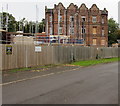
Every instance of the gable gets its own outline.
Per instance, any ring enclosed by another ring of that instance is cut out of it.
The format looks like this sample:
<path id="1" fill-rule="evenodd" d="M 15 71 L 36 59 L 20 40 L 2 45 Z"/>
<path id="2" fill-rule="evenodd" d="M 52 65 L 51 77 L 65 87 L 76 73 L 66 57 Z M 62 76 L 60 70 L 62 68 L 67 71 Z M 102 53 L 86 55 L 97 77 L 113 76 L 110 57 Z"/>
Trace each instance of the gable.
<path id="1" fill-rule="evenodd" d="M 61 8 L 59 9 L 65 9 L 65 8 L 61 2 L 57 5 L 57 9 Z"/>
<path id="2" fill-rule="evenodd" d="M 90 10 L 95 11 L 97 11 L 98 10 L 99 12 L 99 9 L 96 4 L 93 4 L 91 8 L 90 9 Z"/>
<path id="3" fill-rule="evenodd" d="M 88 9 L 84 3 L 80 6 L 80 8 L 78 9 L 83 10 L 88 10 Z"/>
<path id="4" fill-rule="evenodd" d="M 71 3 L 67 9 L 77 9 L 77 6 L 72 3 Z"/>

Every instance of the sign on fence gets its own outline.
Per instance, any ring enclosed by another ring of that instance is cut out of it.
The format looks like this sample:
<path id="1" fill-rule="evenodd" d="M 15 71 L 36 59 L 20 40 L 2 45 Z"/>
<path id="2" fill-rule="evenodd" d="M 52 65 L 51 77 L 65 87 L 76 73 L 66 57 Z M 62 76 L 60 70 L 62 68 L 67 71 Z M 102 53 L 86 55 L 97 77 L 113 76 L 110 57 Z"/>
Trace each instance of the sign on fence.
<path id="1" fill-rule="evenodd" d="M 12 54 L 12 46 L 10 45 L 6 45 L 6 54 L 8 55 Z"/>
<path id="2" fill-rule="evenodd" d="M 35 46 L 35 52 L 41 52 L 42 51 L 41 46 Z"/>

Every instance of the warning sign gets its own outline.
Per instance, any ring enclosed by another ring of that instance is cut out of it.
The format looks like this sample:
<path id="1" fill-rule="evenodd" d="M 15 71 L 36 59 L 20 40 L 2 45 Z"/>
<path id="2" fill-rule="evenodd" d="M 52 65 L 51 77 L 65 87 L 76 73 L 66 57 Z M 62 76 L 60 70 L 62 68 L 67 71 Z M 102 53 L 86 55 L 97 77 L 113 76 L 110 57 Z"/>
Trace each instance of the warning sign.
<path id="1" fill-rule="evenodd" d="M 8 55 L 12 54 L 12 46 L 10 45 L 6 45 L 6 54 Z"/>

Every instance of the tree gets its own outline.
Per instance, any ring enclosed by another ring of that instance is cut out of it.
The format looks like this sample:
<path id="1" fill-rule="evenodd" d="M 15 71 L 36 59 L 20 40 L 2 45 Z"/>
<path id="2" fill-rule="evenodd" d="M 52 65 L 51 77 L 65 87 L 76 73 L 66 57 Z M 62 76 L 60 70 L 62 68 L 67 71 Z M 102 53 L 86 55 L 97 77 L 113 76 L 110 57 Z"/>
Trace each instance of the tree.
<path id="1" fill-rule="evenodd" d="M 26 33 L 35 33 L 35 22 L 31 21 L 30 20 L 27 24 L 27 28 Z"/>
<path id="2" fill-rule="evenodd" d="M 108 21 L 108 44 L 110 47 L 113 43 L 117 43 L 118 36 L 117 32 L 119 27 L 117 26 L 119 26 L 117 22 L 112 18 L 111 17 Z"/>
<path id="3" fill-rule="evenodd" d="M 10 32 L 15 32 L 16 30 L 16 26 L 17 20 L 16 22 L 15 17 L 11 16 L 13 15 L 5 12 L 1 13 L 0 13 L 2 17 L 2 27 L 5 31 L 7 26 L 8 28 L 9 33 Z M 8 16 L 8 27 L 7 25 L 7 20 L 6 22 L 7 18 Z"/>
<path id="4" fill-rule="evenodd" d="M 120 29 L 116 31 L 117 39 L 119 39 L 120 41 Z"/>
<path id="5" fill-rule="evenodd" d="M 16 22 L 15 17 L 11 16 L 13 15 L 5 12 L 2 13 L 0 13 L 0 15 L 2 18 L 2 29 L 6 30 L 6 27 L 8 27 L 8 30 L 10 32 L 23 31 L 25 33 L 35 33 L 36 26 L 36 22 L 32 21 L 29 21 L 24 18 L 20 19 L 22 20 L 17 21 Z M 38 25 L 37 29 L 38 27 L 38 33 L 40 33 L 44 31 L 45 31 L 45 19 L 41 19 L 43 20 L 40 22 L 38 22 L 37 27 Z M 7 21 L 7 16 L 8 18 L 8 22 Z M 8 26 L 6 25 L 8 24 Z"/>
<path id="6" fill-rule="evenodd" d="M 40 33 L 45 32 L 45 19 L 41 19 L 43 20 L 39 23 L 39 31 Z"/>

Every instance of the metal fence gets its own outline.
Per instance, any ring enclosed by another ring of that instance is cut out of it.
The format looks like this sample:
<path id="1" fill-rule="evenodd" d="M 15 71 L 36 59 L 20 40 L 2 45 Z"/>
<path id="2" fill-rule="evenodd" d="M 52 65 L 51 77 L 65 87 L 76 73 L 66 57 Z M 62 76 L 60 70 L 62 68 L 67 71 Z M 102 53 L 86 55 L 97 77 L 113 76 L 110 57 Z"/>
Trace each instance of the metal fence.
<path id="1" fill-rule="evenodd" d="M 77 44 L 84 45 L 84 39 L 82 38 L 71 38 L 67 36 L 63 36 L 62 38 L 62 36 L 58 36 L 54 35 L 55 36 L 52 35 L 50 36 L 39 36 L 35 37 L 34 42 L 35 40 L 37 44 Z"/>
<path id="2" fill-rule="evenodd" d="M 76 45 L 59 45 L 51 46 L 53 45 L 48 46 L 42 45 L 40 46 L 32 44 L 0 44 L 0 69 L 3 70 L 13 69 L 18 68 L 29 67 L 33 67 L 41 65 L 56 64 L 60 64 L 69 63 L 74 61 L 85 60 L 89 60 L 96 59 L 97 57 L 101 58 L 105 58 L 116 57 L 118 56 L 118 48 L 114 48 L 110 47 L 111 48 L 105 47 L 106 48 L 102 47 L 98 48 L 92 47 L 84 47 Z"/>

